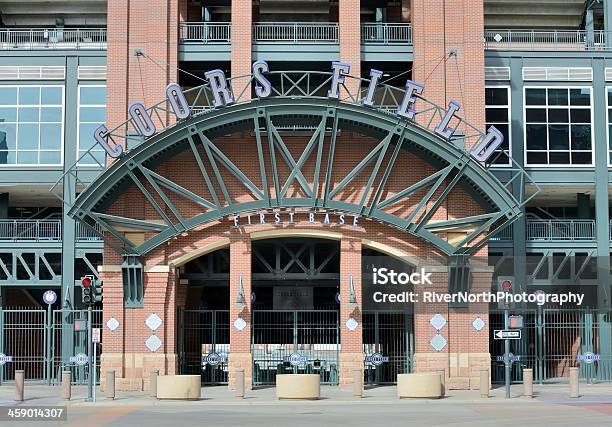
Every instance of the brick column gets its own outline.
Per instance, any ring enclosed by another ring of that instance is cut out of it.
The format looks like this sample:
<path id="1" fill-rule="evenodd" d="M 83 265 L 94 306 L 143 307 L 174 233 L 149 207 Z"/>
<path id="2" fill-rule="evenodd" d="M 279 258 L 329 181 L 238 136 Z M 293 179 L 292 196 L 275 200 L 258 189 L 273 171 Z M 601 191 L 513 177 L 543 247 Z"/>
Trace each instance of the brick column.
<path id="1" fill-rule="evenodd" d="M 252 56 L 252 0 L 232 0 L 231 5 L 231 41 L 232 45 L 231 50 L 231 76 L 236 77 L 250 74 L 251 70 Z M 238 100 L 247 100 L 251 98 L 251 93 L 249 89 L 238 99 L 242 90 L 248 79 L 232 80 L 234 95 Z"/>
<path id="2" fill-rule="evenodd" d="M 361 276 L 362 272 L 361 261 L 362 244 L 361 240 L 343 237 L 341 241 L 340 262 L 340 337 L 341 347 L 339 365 L 339 378 L 341 387 L 349 387 L 353 382 L 353 369 L 364 369 L 364 355 L 363 350 Z M 357 304 L 356 308 L 350 306 L 350 277 L 352 278 Z M 358 322 L 358 327 L 353 331 L 349 330 L 345 323 L 352 317 Z"/>
<path id="3" fill-rule="evenodd" d="M 360 0 L 339 0 L 339 39 L 340 61 L 351 65 L 350 75 L 359 78 L 361 75 L 361 52 L 360 25 Z M 358 80 L 350 78 L 346 78 L 345 85 L 354 96 L 360 90 Z M 347 95 L 341 92 L 341 99 Z"/>
<path id="4" fill-rule="evenodd" d="M 252 366 L 253 362 L 251 348 L 251 241 L 250 236 L 246 234 L 242 235 L 237 232 L 232 232 L 230 239 L 230 350 L 228 358 L 229 378 L 229 389 L 235 389 L 235 370 L 243 367 L 245 374 L 245 386 L 248 390 L 252 384 Z M 244 308 L 238 308 L 237 299 L 239 292 L 240 277 L 242 277 L 242 284 L 244 295 Z M 235 321 L 240 318 L 247 323 L 243 330 L 236 329 Z"/>
<path id="5" fill-rule="evenodd" d="M 123 303 L 123 288 L 121 271 L 107 272 L 99 267 L 100 273 L 100 278 L 103 282 L 103 320 L 102 324 L 103 332 L 103 350 L 100 356 L 100 371 L 101 375 L 100 379 L 102 388 L 105 380 L 105 372 L 108 370 L 115 370 L 115 375 L 120 378 L 124 376 L 123 368 L 124 366 L 124 345 L 125 341 L 124 336 L 125 327 Z M 112 318 L 116 319 L 120 325 L 112 332 L 107 326 L 107 322 Z"/>
<path id="6" fill-rule="evenodd" d="M 484 128 L 484 54 L 483 35 L 484 27 L 483 0 L 413 0 L 413 8 L 411 12 L 413 28 L 414 62 L 413 80 L 426 85 L 425 97 L 445 108 L 451 99 L 458 101 L 463 107 L 458 114 L 477 127 Z M 457 57 L 448 57 L 450 50 L 456 50 Z"/>

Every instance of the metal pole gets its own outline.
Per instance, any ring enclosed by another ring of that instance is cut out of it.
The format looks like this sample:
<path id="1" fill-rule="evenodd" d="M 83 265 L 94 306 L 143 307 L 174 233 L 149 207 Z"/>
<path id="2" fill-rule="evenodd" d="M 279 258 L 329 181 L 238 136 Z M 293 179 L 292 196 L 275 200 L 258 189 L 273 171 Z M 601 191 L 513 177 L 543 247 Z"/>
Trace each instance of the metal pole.
<path id="1" fill-rule="evenodd" d="M 510 386 L 511 366 L 510 355 L 509 357 L 510 349 L 510 342 L 508 338 L 504 340 L 505 353 L 504 357 L 505 371 L 505 398 L 510 398 Z M 504 329 L 507 330 L 509 326 L 509 311 L 507 307 L 504 311 Z"/>
<path id="2" fill-rule="evenodd" d="M 92 391 L 93 397 L 93 402 L 97 401 L 96 400 L 95 388 L 96 382 L 96 370 L 97 350 L 97 344 L 93 343 L 93 370 L 92 368 L 93 379 L 92 383 L 93 383 Z"/>
<path id="3" fill-rule="evenodd" d="M 52 328 L 52 317 L 51 304 L 47 304 L 47 336 L 45 342 L 47 353 L 46 352 L 47 358 L 46 363 L 47 367 L 47 371 L 46 376 L 47 374 L 48 385 L 51 385 L 52 369 L 51 361 L 54 354 L 51 352 Z"/>
<path id="4" fill-rule="evenodd" d="M 94 362 L 92 360 L 93 349 L 92 336 L 92 322 L 91 324 L 92 316 L 92 308 L 89 304 L 87 312 L 87 351 L 89 364 L 88 365 L 88 396 L 86 401 L 90 402 L 93 401 L 93 382 L 92 367 Z"/>

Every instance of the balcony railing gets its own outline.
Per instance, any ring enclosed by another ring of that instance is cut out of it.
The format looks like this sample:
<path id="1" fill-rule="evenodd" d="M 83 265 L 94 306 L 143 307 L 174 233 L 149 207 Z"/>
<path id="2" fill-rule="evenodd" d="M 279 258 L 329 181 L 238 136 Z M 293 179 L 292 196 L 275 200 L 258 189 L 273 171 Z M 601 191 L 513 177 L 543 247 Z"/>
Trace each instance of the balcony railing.
<path id="1" fill-rule="evenodd" d="M 229 44 L 231 41 L 231 23 L 205 22 L 186 22 L 180 24 L 180 42 L 185 43 L 212 44 Z"/>
<path id="2" fill-rule="evenodd" d="M 62 221 L 58 219 L 56 220 L 29 220 L 14 219 L 10 220 L 0 220 L 0 241 L 9 242 L 25 241 L 40 242 L 60 242 L 62 239 Z M 101 241 L 102 239 L 99 234 L 77 223 L 76 226 L 76 241 Z M 100 227 L 94 227 L 99 231 Z"/>
<path id="3" fill-rule="evenodd" d="M 101 232 L 101 227 L 96 223 L 94 227 L 95 231 L 94 231 L 80 223 L 81 222 L 76 222 L 76 228 L 75 232 L 76 232 L 75 236 L 77 241 L 102 241 Z"/>
<path id="4" fill-rule="evenodd" d="M 595 240 L 596 231 L 595 230 L 595 220 L 550 220 L 528 219 L 526 222 L 526 239 L 531 242 L 554 241 L 586 241 Z M 490 241 L 509 241 L 513 240 L 512 231 L 512 226 L 506 228 L 490 238 Z"/>
<path id="5" fill-rule="evenodd" d="M 107 41 L 107 31 L 105 28 L 97 29 L 67 29 L 51 28 L 47 29 L 41 28 L 39 29 L 0 29 L 0 49 L 6 50 L 15 49 L 24 49 L 28 50 L 39 49 L 82 49 L 105 50 Z"/>
<path id="6" fill-rule="evenodd" d="M 408 23 L 363 23 L 361 26 L 361 42 L 364 44 L 412 44 L 412 26 Z"/>
<path id="7" fill-rule="evenodd" d="M 485 42 L 485 49 L 496 50 L 530 50 L 543 51 L 556 50 L 563 51 L 606 50 L 612 50 L 612 47 L 606 46 L 606 39 L 609 39 L 612 35 L 602 31 L 595 31 L 591 32 L 576 30 L 578 31 L 542 31 L 520 30 L 486 30 L 484 34 Z"/>
<path id="8" fill-rule="evenodd" d="M 301 43 L 338 43 L 338 23 L 320 23 L 310 22 L 306 23 L 268 22 L 261 22 L 253 25 L 253 40 L 256 42 L 277 42 L 292 43 L 296 44 Z"/>

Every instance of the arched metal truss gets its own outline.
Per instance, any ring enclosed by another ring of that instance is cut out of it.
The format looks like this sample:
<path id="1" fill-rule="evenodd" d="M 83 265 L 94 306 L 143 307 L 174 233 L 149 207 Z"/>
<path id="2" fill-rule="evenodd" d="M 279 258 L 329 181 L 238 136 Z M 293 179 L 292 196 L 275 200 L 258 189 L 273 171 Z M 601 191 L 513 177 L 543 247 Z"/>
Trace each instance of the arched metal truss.
<path id="1" fill-rule="evenodd" d="M 109 139 L 129 149 L 88 186 L 80 182 L 78 162 L 64 174 L 82 185 L 82 192 L 70 206 L 70 215 L 92 229 L 96 222 L 108 234 L 123 243 L 115 248 L 126 255 L 141 255 L 180 234 L 203 224 L 227 216 L 281 208 L 340 211 L 382 222 L 424 239 L 448 255 L 467 254 L 484 244 L 489 236 L 517 220 L 526 201 L 523 196 L 515 197 L 510 189 L 513 182 L 523 188 L 529 177 L 520 167 L 507 168 L 508 182 L 502 184 L 486 166 L 474 160 L 463 146 L 471 146 L 484 134 L 460 118 L 454 118 L 455 136 L 448 142 L 431 131 L 444 114 L 444 109 L 420 97 L 415 121 L 404 120 L 393 113 L 402 97 L 402 89 L 381 84 L 376 93 L 377 107 L 370 108 L 360 104 L 361 92 L 350 95 L 350 84 L 344 85 L 345 100 L 328 99 L 324 94 L 331 77 L 330 73 L 282 72 L 268 75 L 273 84 L 273 95 L 267 98 L 242 101 L 227 107 L 213 108 L 208 84 L 185 91 L 190 103 L 191 116 L 170 126 L 143 142 L 141 137 L 134 137 L 134 125 L 128 121 L 109 132 Z M 210 196 L 206 199 L 154 171 L 156 166 L 185 151 L 193 155 Z M 361 162 L 337 183 L 336 140 L 340 131 L 350 131 L 374 138 L 378 141 Z M 259 166 L 257 176 L 248 176 L 215 143 L 216 139 L 232 132 L 252 132 Z M 387 184 L 401 150 L 407 150 L 435 167 L 437 172 L 415 183 L 407 183 L 405 188 L 387 195 Z M 156 222 L 108 214 L 108 208 L 129 186 L 136 186 L 163 221 Z M 437 210 L 457 186 L 462 187 L 483 209 L 484 213 L 445 221 L 431 221 Z M 295 159 L 281 135 L 286 128 L 310 132 L 310 137 L 299 157 Z M 359 177 L 368 177 L 359 201 L 340 200 L 337 196 Z M 187 199 L 201 207 L 201 214 L 186 219 L 168 195 Z M 420 193 L 425 193 L 410 213 L 401 216 L 388 208 Z M 165 101 L 148 109 L 158 128 L 163 128 L 170 111 Z M 253 82 L 250 77 L 232 79 L 235 98 L 240 101 Z M 229 174 L 242 183 L 241 194 L 248 193 L 252 199 L 247 202 L 237 202 L 236 186 L 228 186 L 224 177 Z M 133 244 L 123 233 L 126 229 L 146 233 L 147 239 L 140 245 Z M 466 236 L 459 242 L 449 243 L 447 232 L 462 231 Z M 314 160 L 314 174 L 307 178 L 303 169 L 306 163 Z M 284 163 L 291 171 L 286 178 L 279 173 L 279 163 Z M 301 196 L 290 195 L 288 189 L 295 185 L 299 187 Z M 91 150 L 82 155 L 94 157 Z M 244 86 L 237 86 L 236 81 L 242 81 Z"/>

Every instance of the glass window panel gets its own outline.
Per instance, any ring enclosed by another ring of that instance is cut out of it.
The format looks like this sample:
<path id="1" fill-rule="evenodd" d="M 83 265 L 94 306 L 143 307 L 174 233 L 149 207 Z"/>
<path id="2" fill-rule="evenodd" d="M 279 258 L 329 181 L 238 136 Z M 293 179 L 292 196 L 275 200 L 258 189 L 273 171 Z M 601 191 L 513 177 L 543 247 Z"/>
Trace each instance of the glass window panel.
<path id="1" fill-rule="evenodd" d="M 82 86 L 80 89 L 80 105 L 106 105 L 106 87 L 92 87 Z"/>
<path id="2" fill-rule="evenodd" d="M 590 106 L 590 89 L 586 88 L 577 88 L 575 89 L 570 89 L 570 101 L 571 105 L 576 106 Z"/>
<path id="3" fill-rule="evenodd" d="M 572 123 L 591 123 L 591 114 L 590 109 L 586 109 L 582 108 L 583 109 L 572 109 L 570 110 L 571 120 Z"/>
<path id="4" fill-rule="evenodd" d="M 527 148 L 530 150 L 546 150 L 547 140 L 546 125 L 542 124 L 529 124 L 526 126 L 527 142 Z"/>
<path id="5" fill-rule="evenodd" d="M 40 149 L 50 149 L 61 150 L 61 138 L 62 140 L 61 125 L 59 124 L 41 124 Z"/>
<path id="6" fill-rule="evenodd" d="M 18 124 L 18 150 L 31 149 L 38 149 L 39 128 L 39 124 Z"/>
<path id="7" fill-rule="evenodd" d="M 548 89 L 548 105 L 568 105 L 568 90 L 564 88 L 562 89 L 554 89 L 550 88 L 552 89 Z"/>
<path id="8" fill-rule="evenodd" d="M 486 122 L 508 122 L 508 108 L 486 108 Z"/>
<path id="9" fill-rule="evenodd" d="M 549 125 L 549 149 L 554 150 L 569 150 L 569 125 Z"/>
<path id="10" fill-rule="evenodd" d="M 528 150 L 527 155 L 527 162 L 531 164 L 546 164 L 547 162 L 547 153 L 545 152 L 529 152 Z"/>
<path id="11" fill-rule="evenodd" d="M 608 102 L 608 106 L 612 106 L 612 89 L 609 88 L 607 92 Z"/>
<path id="12" fill-rule="evenodd" d="M 546 105 L 546 89 L 526 89 L 525 93 L 526 97 L 526 105 Z"/>
<path id="13" fill-rule="evenodd" d="M 63 105 L 62 94 L 62 87 L 41 87 L 41 104 L 52 105 Z"/>
<path id="14" fill-rule="evenodd" d="M 13 151 L 0 150 L 0 164 L 15 164 L 16 162 L 16 153 L 17 152 Z"/>
<path id="15" fill-rule="evenodd" d="M 17 87 L 0 87 L 0 105 L 17 105 Z"/>
<path id="16" fill-rule="evenodd" d="M 92 150 L 81 159 L 79 163 L 83 164 L 94 165 L 105 165 L 105 152 L 97 150 L 96 151 Z M 85 150 L 79 150 L 79 157 L 87 152 Z"/>
<path id="17" fill-rule="evenodd" d="M 16 122 L 17 120 L 17 108 L 12 107 L 0 107 L 0 123 L 7 122 Z"/>
<path id="18" fill-rule="evenodd" d="M 504 137 L 504 141 L 502 142 L 501 147 L 505 149 L 508 149 L 509 145 L 509 126 L 506 124 L 495 124 L 494 126 L 501 132 Z"/>
<path id="19" fill-rule="evenodd" d="M 548 110 L 548 118 L 550 123 L 569 123 L 569 118 L 568 111 L 569 110 L 565 109 L 552 108 Z"/>
<path id="20" fill-rule="evenodd" d="M 88 122 L 105 123 L 106 117 L 105 108 L 95 107 L 81 107 L 80 112 L 80 122 Z"/>
<path id="21" fill-rule="evenodd" d="M 608 133 L 609 145 L 609 149 L 612 150 L 612 125 L 609 125 L 608 128 Z"/>
<path id="22" fill-rule="evenodd" d="M 591 125 L 571 125 L 571 134 L 572 150 L 591 150 Z"/>
<path id="23" fill-rule="evenodd" d="M 485 105 L 508 105 L 508 92 L 507 88 L 485 88 Z"/>
<path id="24" fill-rule="evenodd" d="M 41 122 L 62 122 L 62 107 L 41 107 Z"/>
<path id="25" fill-rule="evenodd" d="M 0 150 L 16 150 L 17 145 L 16 144 L 16 132 L 17 124 L 0 124 Z"/>
<path id="26" fill-rule="evenodd" d="M 510 160 L 506 153 L 502 152 L 498 152 L 494 154 L 493 154 L 491 158 L 492 158 L 491 164 L 500 164 L 498 165 L 506 164 L 506 165 L 510 163 Z"/>
<path id="27" fill-rule="evenodd" d="M 41 151 L 40 154 L 40 164 L 61 164 L 61 152 L 59 151 Z"/>
<path id="28" fill-rule="evenodd" d="M 37 164 L 38 162 L 38 151 L 18 151 L 17 154 L 17 163 L 20 164 Z"/>
<path id="29" fill-rule="evenodd" d="M 18 115 L 18 122 L 39 122 L 39 111 L 40 111 L 38 107 L 23 107 L 19 108 Z"/>
<path id="30" fill-rule="evenodd" d="M 40 87 L 23 87 L 23 86 L 19 88 L 19 105 L 40 105 Z"/>
<path id="31" fill-rule="evenodd" d="M 569 152 L 550 152 L 549 155 L 549 163 L 552 164 L 569 164 L 570 156 L 569 157 Z"/>
<path id="32" fill-rule="evenodd" d="M 592 164 L 592 153 L 590 152 L 572 152 L 571 155 L 572 160 L 572 164 Z"/>
<path id="33" fill-rule="evenodd" d="M 528 108 L 526 112 L 526 118 L 527 122 L 546 122 L 546 109 L 542 108 L 537 109 L 533 108 Z"/>

